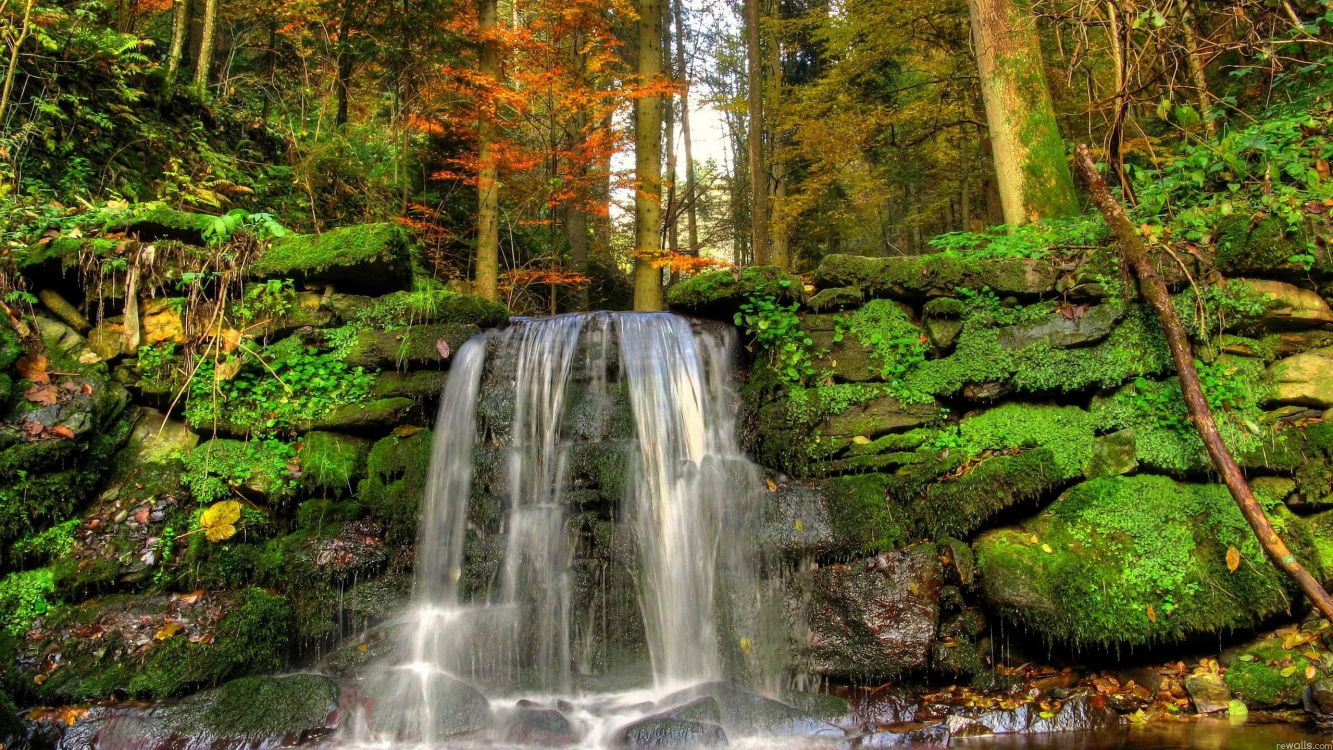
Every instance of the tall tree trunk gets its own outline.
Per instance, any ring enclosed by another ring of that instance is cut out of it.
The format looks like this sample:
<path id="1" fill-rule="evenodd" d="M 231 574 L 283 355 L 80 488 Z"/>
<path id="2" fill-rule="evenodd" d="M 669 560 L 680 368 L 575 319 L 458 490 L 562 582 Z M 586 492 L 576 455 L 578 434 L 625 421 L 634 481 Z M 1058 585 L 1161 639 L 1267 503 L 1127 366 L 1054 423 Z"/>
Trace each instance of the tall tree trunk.
<path id="1" fill-rule="evenodd" d="M 1165 283 L 1153 265 L 1135 227 L 1097 169 L 1087 145 L 1080 145 L 1076 153 L 1077 168 L 1095 204 L 1105 217 L 1120 248 L 1125 265 L 1138 277 L 1141 294 L 1157 314 L 1176 367 L 1188 411 L 1213 463 L 1263 548 L 1275 564 L 1289 575 L 1325 618 L 1333 622 L 1333 598 L 1296 558 L 1278 534 L 1254 497 L 1242 471 L 1220 435 L 1213 413 L 1202 390 L 1191 347 Z"/>
<path id="2" fill-rule="evenodd" d="M 1044 73 L 1036 22 L 1026 0 L 968 0 L 982 91 L 1005 221 L 1015 225 L 1043 219 L 1076 214 L 1080 210 Z"/>
<path id="3" fill-rule="evenodd" d="M 775 114 L 770 119 L 774 120 L 766 154 L 770 193 L 769 202 L 769 263 L 784 269 L 790 268 L 788 237 L 785 218 L 781 212 L 786 193 L 786 172 L 783 157 L 784 136 L 779 124 L 781 117 Z M 783 90 L 783 74 L 781 46 L 778 39 L 772 39 L 768 49 L 770 82 L 765 110 L 771 113 L 780 113 Z"/>
<path id="4" fill-rule="evenodd" d="M 164 89 L 169 91 L 175 86 L 183 60 L 185 47 L 189 32 L 190 0 L 174 0 L 172 10 L 172 33 L 168 55 L 166 76 L 164 82 Z"/>
<path id="5" fill-rule="evenodd" d="M 676 31 L 675 37 L 676 63 L 679 78 L 684 84 L 680 97 L 680 113 L 682 132 L 683 157 L 685 162 L 685 172 L 684 205 L 687 222 L 687 253 L 694 255 L 699 254 L 697 216 L 696 173 L 693 159 L 689 91 L 689 72 L 686 60 L 686 32 L 682 0 L 673 0 L 673 8 Z"/>
<path id="6" fill-rule="evenodd" d="M 763 89 L 762 82 L 760 21 L 761 17 L 759 0 L 745 0 L 746 47 L 747 53 L 748 154 L 751 195 L 751 241 L 753 258 L 756 264 L 766 264 L 771 262 L 769 248 L 769 226 L 768 181 L 763 141 Z"/>
<path id="7" fill-rule="evenodd" d="M 1192 80 L 1196 100 L 1205 130 L 1210 137 L 1217 137 L 1218 127 L 1208 84 L 1205 63 L 1198 47 L 1199 34 L 1192 0 L 1177 0 L 1180 30 L 1186 59 L 1186 64 Z"/>
<path id="8" fill-rule="evenodd" d="M 613 175 L 611 150 L 606 150 L 596 166 L 597 186 L 595 197 L 597 204 L 600 208 L 592 217 L 592 232 L 593 242 L 590 255 L 606 259 L 612 256 L 612 227 L 610 215 Z M 609 114 L 603 120 L 600 126 L 604 131 L 610 131 L 613 127 L 613 120 Z"/>
<path id="9" fill-rule="evenodd" d="M 677 189 L 677 177 L 678 163 L 675 139 L 676 125 L 676 109 L 674 96 L 669 96 L 664 99 L 664 126 L 666 157 L 664 184 L 665 195 L 664 214 L 666 249 L 671 254 L 675 254 L 679 251 L 678 210 L 679 195 Z M 671 16 L 667 13 L 664 5 L 663 37 L 662 49 L 673 80 L 680 80 L 680 72 L 673 67 L 669 53 L 672 48 Z"/>
<path id="10" fill-rule="evenodd" d="M 13 40 L 4 79 L 3 86 L 0 90 L 0 132 L 3 131 L 6 115 L 13 92 L 21 48 L 31 33 L 32 23 L 32 16 L 36 0 L 27 0 L 17 37 Z"/>
<path id="11" fill-rule="evenodd" d="M 478 146 L 479 152 L 477 185 L 478 197 L 478 230 L 476 250 L 475 293 L 487 299 L 498 300 L 499 249 L 497 155 L 496 151 L 497 129 L 495 118 L 494 101 L 487 101 L 480 109 Z M 498 11 L 497 0 L 478 0 L 479 18 L 482 40 L 479 58 L 479 73 L 491 87 L 499 87 L 499 50 L 495 37 Z"/>
<path id="12" fill-rule="evenodd" d="M 339 127 L 346 125 L 349 119 L 350 82 L 353 70 L 353 58 L 350 46 L 350 39 L 355 0 L 344 0 L 342 13 L 336 39 L 336 48 L 335 52 L 337 73 L 337 110 L 335 124 Z"/>
<path id="13" fill-rule="evenodd" d="M 201 41 L 193 81 L 195 88 L 202 93 L 206 93 L 210 82 L 216 38 L 217 19 L 220 0 L 205 0 Z"/>
<path id="14" fill-rule="evenodd" d="M 586 274 L 588 270 L 589 250 L 588 219 L 585 207 L 587 198 L 583 195 L 577 194 L 564 203 L 564 229 L 569 248 L 571 265 L 576 272 Z M 582 33 L 575 32 L 568 43 L 571 67 L 578 79 L 582 80 L 586 73 L 586 60 L 581 51 L 584 42 Z M 576 157 L 569 165 L 574 182 L 581 187 L 585 185 L 590 171 L 587 161 Z M 587 115 L 580 111 L 573 114 L 570 125 L 576 139 L 587 138 L 588 124 Z M 588 290 L 586 286 L 578 286 L 574 294 L 575 304 L 578 309 L 586 309 L 588 305 Z"/>
<path id="15" fill-rule="evenodd" d="M 662 310 L 663 302 L 661 283 L 662 169 L 662 94 L 650 93 L 637 99 L 635 111 L 635 151 L 636 173 L 635 214 L 634 310 L 642 311 Z M 637 69 L 640 86 L 655 86 L 662 71 L 661 27 L 663 22 L 662 0 L 639 0 L 638 58 Z"/>

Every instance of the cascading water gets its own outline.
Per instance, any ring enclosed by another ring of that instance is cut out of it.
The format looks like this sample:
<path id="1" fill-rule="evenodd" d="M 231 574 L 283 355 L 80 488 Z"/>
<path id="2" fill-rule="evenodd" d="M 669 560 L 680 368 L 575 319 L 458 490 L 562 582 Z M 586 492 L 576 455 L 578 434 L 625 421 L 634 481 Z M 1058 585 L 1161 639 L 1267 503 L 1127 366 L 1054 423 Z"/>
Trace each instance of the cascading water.
<path id="1" fill-rule="evenodd" d="M 490 695 L 576 695 L 571 673 L 579 643 L 594 630 L 584 608 L 574 606 L 573 580 L 578 537 L 571 525 L 580 509 L 572 498 L 571 451 L 627 452 L 630 469 L 617 521 L 632 540 L 631 574 L 641 621 L 602 622 L 602 628 L 640 629 L 652 665 L 650 690 L 714 680 L 745 669 L 755 678 L 752 654 L 777 652 L 754 647 L 762 637 L 755 545 L 747 540 L 760 523 L 761 478 L 737 446 L 732 392 L 735 332 L 667 314 L 594 313 L 518 320 L 503 332 L 476 337 L 459 350 L 439 410 L 429 492 L 422 510 L 413 608 L 406 622 L 406 657 L 368 682 L 375 704 L 369 733 L 382 739 L 437 742 L 450 737 L 454 715 L 480 685 Z M 481 534 L 470 514 L 477 499 L 473 481 L 482 444 L 500 455 L 490 492 L 503 497 L 497 559 L 482 580 L 466 585 L 469 546 Z M 627 408 L 634 422 L 629 445 L 587 443 Z M 488 398 L 503 402 L 512 416 L 507 424 L 485 423 L 478 406 Z M 596 742 L 597 729 L 586 727 L 585 741 Z"/>

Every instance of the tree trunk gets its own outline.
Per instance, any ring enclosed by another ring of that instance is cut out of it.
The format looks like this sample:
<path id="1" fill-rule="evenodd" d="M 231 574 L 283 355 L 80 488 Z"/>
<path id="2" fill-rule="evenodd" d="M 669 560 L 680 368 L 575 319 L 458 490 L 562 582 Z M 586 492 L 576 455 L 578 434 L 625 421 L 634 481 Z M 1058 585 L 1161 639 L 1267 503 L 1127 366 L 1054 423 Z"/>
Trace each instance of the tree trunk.
<path id="1" fill-rule="evenodd" d="M 676 111 L 674 97 L 670 95 L 664 99 L 664 126 L 666 157 L 664 182 L 665 200 L 663 215 L 665 226 L 666 250 L 673 255 L 679 252 L 678 213 L 679 195 L 677 189 L 677 177 L 678 163 L 675 139 L 676 125 Z M 673 80 L 679 80 L 680 74 L 670 63 L 670 52 L 672 44 L 671 16 L 667 14 L 664 6 L 662 49 Z"/>
<path id="2" fill-rule="evenodd" d="M 611 151 L 607 150 L 596 166 L 597 186 L 595 197 L 601 209 L 592 216 L 592 227 L 593 243 L 590 254 L 604 259 L 612 256 L 612 226 L 610 216 L 613 172 L 611 163 L 612 155 Z M 608 114 L 600 125 L 603 130 L 610 131 L 613 127 L 612 117 Z"/>
<path id="3" fill-rule="evenodd" d="M 635 110 L 635 160 L 636 166 L 634 296 L 634 309 L 640 311 L 655 311 L 663 308 L 661 277 L 662 176 L 661 172 L 662 142 L 662 94 L 650 93 L 637 99 Z M 637 69 L 639 85 L 655 87 L 662 70 L 661 28 L 663 21 L 662 0 L 639 0 L 638 58 Z"/>
<path id="4" fill-rule="evenodd" d="M 1278 534 L 1254 497 L 1242 471 L 1220 435 L 1212 411 L 1202 390 L 1191 347 L 1170 297 L 1165 283 L 1152 264 L 1136 229 L 1098 171 L 1087 146 L 1082 144 L 1076 151 L 1076 165 L 1094 203 L 1105 217 L 1119 245 L 1124 263 L 1139 280 L 1140 293 L 1157 314 L 1176 367 L 1190 417 L 1205 445 L 1213 464 L 1269 557 L 1290 576 L 1326 619 L 1333 621 L 1333 599 L 1323 587 L 1301 564 Z"/>
<path id="5" fill-rule="evenodd" d="M 26 41 L 31 32 L 32 25 L 31 20 L 36 0 L 27 0 L 25 5 L 19 33 L 12 43 L 8 64 L 4 78 L 3 87 L 0 91 L 0 132 L 3 132 L 6 114 L 12 95 L 17 72 L 17 66 L 21 48 Z"/>
<path id="6" fill-rule="evenodd" d="M 169 91 L 175 86 L 183 60 L 185 47 L 189 32 L 190 0 L 174 0 L 172 11 L 172 34 L 169 48 L 164 89 Z"/>
<path id="7" fill-rule="evenodd" d="M 1207 80 L 1205 63 L 1198 48 L 1198 28 L 1191 0 L 1178 0 L 1178 10 L 1181 34 L 1187 65 L 1192 81 L 1198 107 L 1207 134 L 1211 137 L 1217 137 L 1218 127 Z"/>
<path id="8" fill-rule="evenodd" d="M 350 39 L 354 8 L 354 0 L 344 0 L 342 13 L 336 39 L 337 97 L 337 111 L 335 123 L 339 128 L 346 125 L 349 119 L 350 80 L 353 72 L 353 60 Z"/>
<path id="9" fill-rule="evenodd" d="M 786 193 L 786 172 L 783 157 L 784 136 L 775 121 L 766 152 L 769 189 L 769 263 L 784 269 L 790 268 L 788 237 L 785 218 L 781 212 Z M 765 109 L 772 113 L 780 112 L 783 89 L 783 73 L 780 42 L 774 38 L 769 46 L 769 68 L 771 72 L 771 79 L 768 91 L 769 97 Z M 781 121 L 781 116 L 774 116 L 775 120 Z"/>
<path id="10" fill-rule="evenodd" d="M 981 85 L 1005 222 L 1015 225 L 1043 219 L 1077 214 L 1080 210 L 1044 72 L 1036 23 L 1026 0 L 968 0 Z"/>
<path id="11" fill-rule="evenodd" d="M 497 157 L 495 143 L 497 134 L 495 102 L 485 100 L 480 109 L 478 147 L 478 230 L 476 250 L 475 293 L 489 300 L 498 300 L 499 250 Z M 481 41 L 479 59 L 479 72 L 487 84 L 493 87 L 499 87 L 499 48 L 494 36 L 496 30 L 498 13 L 497 0 L 478 0 Z"/>
<path id="12" fill-rule="evenodd" d="M 210 82 L 215 47 L 217 19 L 220 0 L 205 0 L 201 42 L 197 59 L 193 83 L 200 93 L 206 93 Z"/>
<path id="13" fill-rule="evenodd" d="M 752 255 L 756 264 L 770 264 L 768 185 L 763 140 L 763 119 L 760 18 L 759 0 L 745 0 L 746 49 L 747 53 L 748 154 L 751 195 L 751 237 Z"/>
<path id="14" fill-rule="evenodd" d="M 676 65 L 679 77 L 684 83 L 680 97 L 680 112 L 685 170 L 684 206 L 687 220 L 687 253 L 697 255 L 700 249 L 698 245 L 696 178 L 692 150 L 692 140 L 690 118 L 689 73 L 686 61 L 685 46 L 686 38 L 682 0 L 674 0 L 673 4 L 676 32 Z"/>

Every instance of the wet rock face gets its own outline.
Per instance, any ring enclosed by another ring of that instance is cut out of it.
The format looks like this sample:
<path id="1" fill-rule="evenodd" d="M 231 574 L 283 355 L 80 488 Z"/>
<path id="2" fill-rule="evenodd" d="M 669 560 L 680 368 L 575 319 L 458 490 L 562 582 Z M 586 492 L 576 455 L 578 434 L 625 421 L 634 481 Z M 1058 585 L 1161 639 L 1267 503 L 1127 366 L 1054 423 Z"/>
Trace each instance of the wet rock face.
<path id="1" fill-rule="evenodd" d="M 1302 703 L 1308 715 L 1319 725 L 1333 728 L 1333 678 L 1326 678 L 1314 682 L 1306 686 L 1302 696 Z"/>
<path id="2" fill-rule="evenodd" d="M 715 711 L 721 725 L 730 737 L 751 736 L 788 737 L 843 737 L 842 730 L 804 711 L 784 703 L 766 698 L 746 688 L 731 682 L 713 682 L 701 684 L 673 694 L 662 700 L 662 705 L 677 706 L 669 716 L 691 718 L 697 720 L 711 717 Z"/>
<path id="3" fill-rule="evenodd" d="M 939 621 L 939 599 L 944 577 L 935 545 L 921 545 L 841 565 L 834 565 L 815 570 L 811 586 L 812 600 L 806 612 L 811 636 L 805 650 L 813 668 L 823 674 L 848 677 L 860 675 L 893 675 L 926 668 Z"/>
<path id="4" fill-rule="evenodd" d="M 725 731 L 720 726 L 681 719 L 662 717 L 649 717 L 633 723 L 617 731 L 613 744 L 619 748 L 702 747 L 724 746 L 728 744 Z"/>
<path id="5" fill-rule="evenodd" d="M 504 741 L 510 743 L 546 747 L 557 747 L 572 744 L 577 738 L 575 729 L 569 720 L 558 710 L 526 706 L 520 706 L 504 718 Z"/>
<path id="6" fill-rule="evenodd" d="M 951 713 L 946 723 L 954 735 L 1005 734 L 1025 733 L 1034 734 L 1069 732 L 1089 732 L 1109 729 L 1120 725 L 1120 717 L 1098 697 L 1075 696 L 1065 700 L 1055 711 L 1043 711 L 1033 704 L 1027 703 L 1008 709 L 960 708 Z"/>
<path id="7" fill-rule="evenodd" d="M 951 732 L 947 724 L 934 724 L 920 727 L 894 729 L 862 735 L 852 743 L 851 747 L 861 749 L 883 748 L 890 747 L 929 748 L 947 748 L 950 744 Z"/>

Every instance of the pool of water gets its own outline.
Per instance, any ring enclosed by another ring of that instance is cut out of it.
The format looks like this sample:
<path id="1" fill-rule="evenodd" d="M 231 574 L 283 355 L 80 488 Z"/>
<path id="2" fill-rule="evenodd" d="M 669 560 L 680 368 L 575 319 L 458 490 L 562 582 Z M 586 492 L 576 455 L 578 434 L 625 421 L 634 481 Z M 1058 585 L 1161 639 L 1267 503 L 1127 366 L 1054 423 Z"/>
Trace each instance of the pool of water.
<path id="1" fill-rule="evenodd" d="M 949 747 L 964 750 L 1225 750 L 1333 750 L 1333 730 L 1321 730 L 1315 727 L 1280 723 L 1253 723 L 1233 724 L 1226 719 L 1202 719 L 1128 726 L 1112 732 L 1043 734 L 1037 735 L 1001 735 L 973 738 L 954 738 Z"/>

